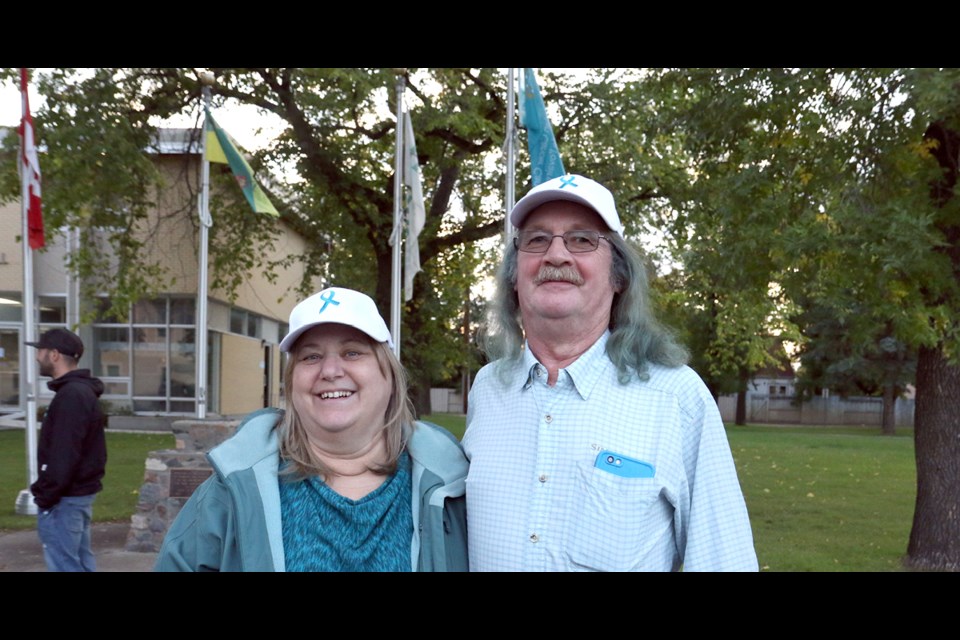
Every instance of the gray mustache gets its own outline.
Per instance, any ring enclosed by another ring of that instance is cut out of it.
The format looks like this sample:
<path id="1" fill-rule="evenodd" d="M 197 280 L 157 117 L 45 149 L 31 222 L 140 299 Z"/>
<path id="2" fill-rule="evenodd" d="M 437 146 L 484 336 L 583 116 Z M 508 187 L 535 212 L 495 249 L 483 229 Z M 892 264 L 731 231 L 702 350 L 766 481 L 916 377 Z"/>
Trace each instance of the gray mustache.
<path id="1" fill-rule="evenodd" d="M 584 282 L 582 277 L 576 269 L 572 267 L 559 267 L 545 266 L 540 269 L 534 282 L 535 286 L 548 281 L 562 281 L 569 282 L 576 285 L 582 285 Z"/>

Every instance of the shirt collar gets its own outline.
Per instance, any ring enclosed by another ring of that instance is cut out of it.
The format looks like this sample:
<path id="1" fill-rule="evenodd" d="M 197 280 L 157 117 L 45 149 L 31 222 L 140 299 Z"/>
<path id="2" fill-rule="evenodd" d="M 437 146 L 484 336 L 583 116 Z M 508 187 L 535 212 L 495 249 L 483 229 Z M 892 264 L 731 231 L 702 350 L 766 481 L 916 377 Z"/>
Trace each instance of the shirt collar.
<path id="1" fill-rule="evenodd" d="M 605 347 L 610 334 L 608 328 L 590 348 L 567 367 L 560 370 L 560 376 L 567 374 L 581 398 L 587 400 L 605 368 L 611 364 L 606 354 Z M 543 367 L 530 350 L 529 345 L 525 344 L 523 355 L 523 362 L 521 370 L 528 372 L 523 385 L 523 390 L 529 389 L 537 378 L 537 367 Z"/>

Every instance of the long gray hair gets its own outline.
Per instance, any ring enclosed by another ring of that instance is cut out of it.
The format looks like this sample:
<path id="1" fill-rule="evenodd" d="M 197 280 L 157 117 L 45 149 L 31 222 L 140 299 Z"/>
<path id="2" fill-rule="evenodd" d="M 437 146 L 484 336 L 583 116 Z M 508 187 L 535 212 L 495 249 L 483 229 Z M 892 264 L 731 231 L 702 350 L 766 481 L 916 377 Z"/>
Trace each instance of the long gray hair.
<path id="1" fill-rule="evenodd" d="M 387 476 L 396 470 L 400 454 L 405 449 L 414 425 L 415 411 L 408 393 L 408 379 L 404 368 L 387 344 L 368 339 L 375 355 L 381 372 L 393 388 L 384 417 L 387 460 L 370 470 Z M 300 347 L 299 338 L 287 356 L 284 372 L 284 388 L 285 412 L 278 425 L 278 434 L 281 458 L 286 462 L 281 473 L 300 479 L 313 475 L 326 476 L 330 470 L 319 460 L 310 447 L 306 431 L 293 403 L 292 390 L 294 370 L 299 360 L 297 356 Z"/>
<path id="2" fill-rule="evenodd" d="M 639 252 L 618 234 L 610 233 L 605 236 L 610 243 L 612 250 L 610 281 L 616 293 L 612 302 L 610 324 L 611 335 L 606 345 L 607 355 L 616 366 L 620 383 L 626 383 L 635 372 L 640 379 L 647 380 L 649 363 L 675 367 L 688 363 L 689 355 L 686 349 L 676 341 L 671 331 L 656 319 L 650 305 L 647 272 Z M 510 364 L 521 358 L 524 340 L 518 296 L 515 288 L 517 281 L 518 249 L 509 242 L 495 278 L 495 291 L 486 315 L 486 324 L 481 330 L 477 341 L 491 361 L 500 360 L 499 373 L 505 376 Z"/>

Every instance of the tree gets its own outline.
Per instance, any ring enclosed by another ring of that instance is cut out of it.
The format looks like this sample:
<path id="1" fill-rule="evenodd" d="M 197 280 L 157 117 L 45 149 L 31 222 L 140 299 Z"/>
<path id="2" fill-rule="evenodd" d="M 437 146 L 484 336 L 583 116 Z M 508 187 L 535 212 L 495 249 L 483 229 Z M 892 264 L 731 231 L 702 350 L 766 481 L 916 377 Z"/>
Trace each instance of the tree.
<path id="1" fill-rule="evenodd" d="M 229 103 L 252 105 L 286 123 L 283 133 L 253 159 L 254 166 L 271 168 L 275 178 L 265 184 L 284 218 L 311 242 L 311 253 L 287 258 L 304 264 L 309 275 L 370 292 L 385 316 L 390 310 L 395 134 L 395 82 L 393 69 L 214 68 L 213 112 Z M 99 234 L 110 228 L 109 241 L 120 259 L 117 264 L 104 265 L 105 253 L 87 249 L 72 256 L 72 267 L 86 285 L 85 293 L 108 291 L 116 315 L 124 318 L 130 303 L 165 286 L 164 273 L 155 265 L 143 263 L 141 247 L 151 240 L 147 214 L 156 204 L 152 195 L 161 179 L 144 153 L 161 122 L 176 116 L 191 115 L 198 128 L 202 121 L 200 69 L 117 68 L 113 69 L 54 69 L 35 79 L 40 93 L 55 97 L 36 115 L 47 158 L 44 168 L 45 212 L 50 230 L 69 224 Z M 430 379 L 460 365 L 466 355 L 455 333 L 465 296 L 464 274 L 471 274 L 481 258 L 474 241 L 501 233 L 503 213 L 492 196 L 503 178 L 491 178 L 486 165 L 502 146 L 506 117 L 504 78 L 494 69 L 409 69 L 405 78 L 427 202 L 427 223 L 419 239 L 423 272 L 415 280 L 415 297 L 402 312 L 401 353 L 411 376 L 419 410 L 428 409 Z M 272 239 L 274 233 L 239 202 L 218 205 L 210 252 L 216 258 L 210 285 L 232 291 L 252 270 L 268 272 L 284 265 L 263 264 L 253 248 Z M 16 196 L 13 170 L 5 175 L 4 193 Z M 160 215 L 187 215 L 182 211 L 162 211 Z M 3 77 L 12 78 L 14 69 L 6 69 Z"/>
<path id="2" fill-rule="evenodd" d="M 798 303 L 832 309 L 840 321 L 857 315 L 858 332 L 892 339 L 918 355 L 915 432 L 919 492 L 906 564 L 921 569 L 960 569 L 960 405 L 960 200 L 954 197 L 960 124 L 960 70 L 950 69 L 701 69 L 594 70 L 580 79 L 547 74 L 541 87 L 546 103 L 559 114 L 555 134 L 567 170 L 592 176 L 612 189 L 627 231 L 636 240 L 647 230 L 662 234 L 659 252 L 680 270 L 678 291 L 657 280 L 695 342 L 704 377 L 740 375 L 768 359 L 773 339 L 802 341 L 795 321 Z M 389 309 L 394 130 L 392 69 L 220 69 L 214 108 L 230 101 L 253 105 L 286 122 L 283 134 L 254 161 L 296 175 L 275 186 L 283 217 L 314 242 L 311 254 L 291 257 L 313 267 L 329 266 L 329 278 L 372 292 L 383 310 Z M 410 69 L 406 77 L 429 212 L 419 246 L 423 267 L 404 317 L 402 350 L 421 400 L 434 371 L 445 376 L 477 353 L 462 346 L 464 284 L 487 257 L 477 244 L 502 232 L 502 170 L 496 161 L 503 141 L 506 112 L 504 74 L 492 69 Z M 58 97 L 36 116 L 41 139 L 54 161 L 45 166 L 45 201 L 53 225 L 79 220 L 114 229 L 113 243 L 136 265 L 136 237 L 155 177 L 141 153 L 160 118 L 199 111 L 198 69 L 98 69 L 90 71 L 56 70 L 40 82 L 41 92 Z M 158 275 L 133 268 L 115 278 L 120 303 Z M 223 250 L 224 272 L 234 255 L 243 256 L 256 229 L 243 229 Z M 236 270 L 268 268 L 238 259 Z M 7 174 L 3 189 L 13 195 L 15 178 Z M 77 271 L 96 256 L 78 256 Z"/>
<path id="3" fill-rule="evenodd" d="M 803 400 L 810 399 L 822 389 L 828 389 L 844 397 L 851 395 L 883 396 L 881 431 L 886 435 L 895 435 L 895 404 L 908 385 L 915 382 L 917 355 L 893 335 L 892 328 L 888 325 L 880 328 L 864 314 L 855 312 L 848 319 L 840 319 L 835 311 L 814 305 L 802 306 L 803 310 L 796 321 L 802 326 L 805 339 L 799 355 L 801 363 L 798 373 L 798 394 Z M 858 329 L 864 324 L 865 333 Z"/>
<path id="4" fill-rule="evenodd" d="M 954 192 L 957 157 L 954 134 L 960 121 L 960 72 L 951 69 L 698 69 L 660 70 L 639 86 L 635 99 L 653 102 L 663 124 L 683 132 L 670 138 L 688 149 L 689 166 L 684 183 L 690 190 L 667 192 L 678 214 L 665 222 L 679 247 L 711 241 L 698 230 L 716 228 L 719 202 L 729 201 L 715 186 L 724 184 L 745 197 L 730 211 L 739 217 L 741 237 L 729 236 L 723 242 L 724 255 L 748 260 L 750 251 L 763 254 L 755 281 L 777 282 L 790 300 L 806 300 L 834 309 L 840 319 L 865 311 L 876 333 L 889 326 L 889 337 L 918 352 L 915 436 L 918 471 L 918 496 L 906 565 L 923 569 L 960 570 L 960 440 L 958 432 L 960 373 L 960 218 Z"/>
<path id="5" fill-rule="evenodd" d="M 763 94 L 768 101 L 744 97 L 754 89 L 756 80 L 748 70 L 729 70 L 718 79 L 716 70 L 650 70 L 627 88 L 645 116 L 634 125 L 615 129 L 643 153 L 644 159 L 653 158 L 643 176 L 651 175 L 650 198 L 635 202 L 649 229 L 666 237 L 663 244 L 671 259 L 682 266 L 670 300 L 680 311 L 687 343 L 693 353 L 691 363 L 715 394 L 738 392 L 738 425 L 745 422 L 745 391 L 752 374 L 774 363 L 774 347 L 786 340 L 800 340 L 791 319 L 792 303 L 778 282 L 779 265 L 771 248 L 771 236 L 779 232 L 778 224 L 795 214 L 798 204 L 783 187 L 791 168 L 788 163 L 771 163 L 770 150 L 780 146 L 783 95 L 774 91 Z"/>

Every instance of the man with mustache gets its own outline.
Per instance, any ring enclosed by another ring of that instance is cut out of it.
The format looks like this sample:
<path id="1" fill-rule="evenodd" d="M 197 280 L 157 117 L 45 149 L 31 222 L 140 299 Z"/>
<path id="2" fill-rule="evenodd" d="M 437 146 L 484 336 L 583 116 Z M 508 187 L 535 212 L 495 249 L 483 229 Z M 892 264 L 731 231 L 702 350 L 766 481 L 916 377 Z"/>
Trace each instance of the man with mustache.
<path id="1" fill-rule="evenodd" d="M 517 232 L 506 247 L 481 344 L 492 361 L 480 370 L 470 393 L 464 447 L 471 464 L 466 481 L 470 567 L 476 571 L 756 571 L 758 567 L 749 518 L 717 405 L 700 377 L 686 365 L 687 352 L 651 314 L 645 268 L 640 255 L 626 240 L 612 194 L 599 183 L 579 175 L 565 175 L 536 186 L 516 204 L 509 217 Z"/>

